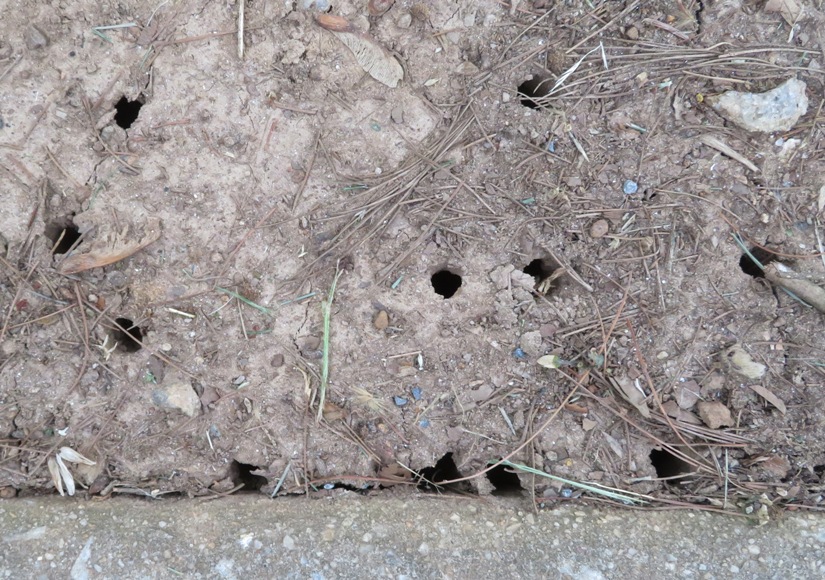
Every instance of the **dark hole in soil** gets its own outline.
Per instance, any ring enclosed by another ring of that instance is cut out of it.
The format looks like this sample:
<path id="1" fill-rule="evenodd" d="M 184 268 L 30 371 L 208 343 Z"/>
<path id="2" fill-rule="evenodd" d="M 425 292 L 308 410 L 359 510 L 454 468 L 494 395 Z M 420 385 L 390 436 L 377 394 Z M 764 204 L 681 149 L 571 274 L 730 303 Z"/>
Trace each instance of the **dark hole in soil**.
<path id="1" fill-rule="evenodd" d="M 454 489 L 452 485 L 443 486 L 435 485 L 439 482 L 462 478 L 453 459 L 453 453 L 449 452 L 436 462 L 435 466 L 425 468 L 419 471 L 422 479 L 418 486 L 421 491 L 441 491 Z"/>
<path id="2" fill-rule="evenodd" d="M 556 270 L 548 260 L 539 258 L 532 261 L 526 266 L 524 267 L 523 272 L 534 277 L 538 283 L 551 275 Z"/>
<path id="3" fill-rule="evenodd" d="M 462 280 L 461 276 L 448 270 L 440 270 L 432 275 L 431 281 L 434 291 L 446 299 L 451 298 L 462 285 Z"/>
<path id="4" fill-rule="evenodd" d="M 46 227 L 44 232 L 48 239 L 50 239 L 53 245 L 53 254 L 66 254 L 81 236 L 78 228 L 73 222 L 71 216 L 69 217 L 53 222 Z"/>
<path id="5" fill-rule="evenodd" d="M 486 476 L 494 488 L 492 495 L 499 496 L 505 496 L 520 495 L 523 490 L 520 481 L 519 476 L 509 468 L 503 465 L 498 465 L 486 473 Z"/>
<path id="6" fill-rule="evenodd" d="M 268 483 L 267 478 L 259 475 L 252 474 L 251 472 L 260 469 L 257 466 L 233 461 L 230 467 L 230 476 L 235 486 L 242 484 L 245 486 L 239 491 L 255 491 L 259 490 Z"/>
<path id="7" fill-rule="evenodd" d="M 127 318 L 120 317 L 114 321 L 125 330 L 125 332 L 119 328 L 115 328 L 112 334 L 113 338 L 118 344 L 118 348 L 125 352 L 131 353 L 139 351 L 142 347 L 140 343 L 143 338 L 143 334 L 141 328 L 134 325 L 133 321 Z"/>
<path id="8" fill-rule="evenodd" d="M 525 81 L 520 84 L 517 89 L 521 104 L 526 107 L 534 109 L 538 109 L 546 106 L 538 100 L 549 94 L 552 88 L 553 84 L 550 78 L 539 76 L 534 76 L 533 78 Z"/>
<path id="9" fill-rule="evenodd" d="M 114 118 L 117 125 L 124 129 L 129 129 L 138 117 L 139 112 L 145 101 L 142 94 L 138 98 L 132 101 L 123 96 L 115 105 L 116 113 Z"/>
<path id="10" fill-rule="evenodd" d="M 667 478 L 687 474 L 693 471 L 691 466 L 685 461 L 664 449 L 660 450 L 654 449 L 650 453 L 650 460 L 655 469 L 658 478 Z"/>
<path id="11" fill-rule="evenodd" d="M 763 278 L 764 274 L 760 267 L 755 263 L 747 253 L 743 253 L 739 262 L 740 267 L 743 272 L 755 278 Z M 750 248 L 750 252 L 756 260 L 760 262 L 764 266 L 778 259 L 777 255 L 771 252 L 758 247 Z"/>

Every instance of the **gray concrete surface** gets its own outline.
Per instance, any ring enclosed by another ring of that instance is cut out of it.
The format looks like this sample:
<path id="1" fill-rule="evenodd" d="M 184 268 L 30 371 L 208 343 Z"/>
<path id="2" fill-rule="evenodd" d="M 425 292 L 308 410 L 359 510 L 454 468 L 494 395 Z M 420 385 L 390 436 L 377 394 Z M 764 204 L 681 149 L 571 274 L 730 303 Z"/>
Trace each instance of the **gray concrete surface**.
<path id="1" fill-rule="evenodd" d="M 0 500 L 0 578 L 217 578 L 228 579 L 255 578 L 588 578 L 825 578 L 825 517 L 809 514 L 789 514 L 760 528 L 741 518 L 688 511 L 645 512 L 572 507 L 536 514 L 523 511 L 525 503 L 493 503 L 484 500 L 449 497 L 366 499 L 361 497 L 268 499 L 255 496 L 239 496 L 215 501 L 115 499 L 92 501 L 56 497 Z"/>

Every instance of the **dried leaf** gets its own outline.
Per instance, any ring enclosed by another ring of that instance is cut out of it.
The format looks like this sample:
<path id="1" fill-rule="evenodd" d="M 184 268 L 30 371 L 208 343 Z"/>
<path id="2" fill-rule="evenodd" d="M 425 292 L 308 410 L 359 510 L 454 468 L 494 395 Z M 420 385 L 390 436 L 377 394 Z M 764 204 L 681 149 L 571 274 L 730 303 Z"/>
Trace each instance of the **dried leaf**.
<path id="1" fill-rule="evenodd" d="M 802 8 L 796 0 L 768 0 L 765 5 L 764 10 L 767 13 L 780 13 L 783 18 L 788 24 L 792 26 L 796 24 L 802 12 Z"/>
<path id="2" fill-rule="evenodd" d="M 66 496 L 63 487 L 62 480 L 58 466 L 54 458 L 49 458 L 47 462 L 48 468 L 51 475 L 53 484 L 60 494 L 62 496 Z"/>
<path id="3" fill-rule="evenodd" d="M 632 380 L 625 376 L 610 380 L 613 385 L 624 399 L 635 407 L 646 418 L 650 418 L 650 411 L 646 402 L 646 397 L 641 388 L 636 386 Z"/>
<path id="4" fill-rule="evenodd" d="M 161 234 L 161 224 L 159 219 L 154 218 L 144 227 L 144 235 L 136 241 L 133 233 L 127 225 L 121 232 L 106 236 L 93 242 L 91 251 L 80 254 L 74 253 L 65 259 L 58 267 L 59 272 L 66 275 L 74 274 L 91 269 L 109 265 L 127 258 L 158 240 Z"/>
<path id="5" fill-rule="evenodd" d="M 776 408 L 784 415 L 786 412 L 786 407 L 783 401 L 780 399 L 768 389 L 759 385 L 749 385 L 750 388 Z"/>
<path id="6" fill-rule="evenodd" d="M 557 369 L 564 365 L 564 361 L 557 355 L 547 355 L 540 357 L 537 361 L 538 364 L 546 368 Z"/>
<path id="7" fill-rule="evenodd" d="M 686 423 L 697 425 L 701 425 L 702 421 L 693 413 L 682 408 L 680 408 L 676 401 L 671 400 L 664 403 L 663 407 L 667 415 L 673 418 Z"/>
<path id="8" fill-rule="evenodd" d="M 598 424 L 596 421 L 589 419 L 585 417 L 582 421 L 582 427 L 584 431 L 589 431 L 596 427 Z"/>
<path id="9" fill-rule="evenodd" d="M 356 30 L 344 18 L 322 14 L 315 19 L 324 28 L 331 31 L 352 52 L 360 66 L 376 80 L 394 89 L 403 78 L 404 74 L 403 68 L 392 54 L 371 37 Z"/>
<path id="10" fill-rule="evenodd" d="M 825 312 L 825 288 L 821 287 L 814 283 L 799 276 L 781 263 L 774 262 L 766 266 L 764 270 L 765 278 L 772 283 L 785 289 L 791 292 L 797 297 L 815 308 L 821 312 Z"/>
<path id="11" fill-rule="evenodd" d="M 55 459 L 61 476 L 65 485 L 66 492 L 69 496 L 73 496 L 75 493 L 75 488 L 74 479 L 72 475 L 59 455 L 57 455 Z"/>
<path id="12" fill-rule="evenodd" d="M 97 463 L 89 459 L 74 450 L 69 447 L 64 446 L 59 450 L 58 455 L 61 458 L 66 461 L 88 465 L 94 465 Z"/>
<path id="13" fill-rule="evenodd" d="M 399 484 L 410 480 L 412 475 L 409 471 L 397 464 L 392 464 L 381 468 L 378 473 L 379 478 L 390 480 L 397 480 Z M 396 484 L 385 481 L 381 483 L 383 487 L 390 487 Z"/>

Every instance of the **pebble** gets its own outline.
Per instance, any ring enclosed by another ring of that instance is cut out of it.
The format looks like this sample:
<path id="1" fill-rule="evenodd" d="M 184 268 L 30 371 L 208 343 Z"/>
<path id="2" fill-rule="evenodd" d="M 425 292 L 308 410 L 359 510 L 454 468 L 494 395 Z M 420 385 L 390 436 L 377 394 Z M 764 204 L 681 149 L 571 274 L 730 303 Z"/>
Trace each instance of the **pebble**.
<path id="1" fill-rule="evenodd" d="M 322 12 L 326 12 L 330 7 L 328 0 L 300 0 L 298 4 L 298 8 L 305 11 L 314 10 Z"/>
<path id="2" fill-rule="evenodd" d="M 34 25 L 30 25 L 28 29 L 26 37 L 26 45 L 31 50 L 39 49 L 48 46 L 49 40 L 46 34 L 41 29 Z"/>
<path id="3" fill-rule="evenodd" d="M 389 318 L 388 313 L 384 310 L 380 310 L 376 315 L 373 321 L 373 325 L 377 330 L 382 331 L 389 327 Z"/>
<path id="4" fill-rule="evenodd" d="M 404 13 L 398 18 L 397 23 L 398 27 L 403 29 L 410 28 L 412 20 L 412 15 L 409 13 Z"/>
<path id="5" fill-rule="evenodd" d="M 525 355 L 529 357 L 537 357 L 541 355 L 542 343 L 542 336 L 539 330 L 527 331 L 521 336 L 520 343 L 520 347 Z"/>
<path id="6" fill-rule="evenodd" d="M 762 93 L 751 93 L 736 91 L 729 91 L 717 97 L 708 97 L 708 101 L 716 111 L 733 123 L 749 131 L 758 131 L 767 133 L 790 130 L 808 110 L 808 99 L 806 95 L 806 82 L 792 78 L 772 90 Z"/>
<path id="7" fill-rule="evenodd" d="M 4 487 L 0 488 L 0 498 L 4 499 L 8 499 L 12 498 L 16 496 L 16 488 L 8 486 L 10 487 Z"/>
<path id="8" fill-rule="evenodd" d="M 639 30 L 635 27 L 631 26 L 626 30 L 625 34 L 628 39 L 633 40 L 637 40 L 639 37 Z"/>
<path id="9" fill-rule="evenodd" d="M 283 354 L 279 353 L 275 355 L 271 359 L 270 363 L 272 367 L 277 368 L 283 366 L 285 359 Z"/>
<path id="10" fill-rule="evenodd" d="M 283 547 L 287 549 L 288 550 L 293 550 L 295 547 L 295 541 L 291 536 L 287 535 L 286 535 L 283 540 Z"/>
<path id="11" fill-rule="evenodd" d="M 600 238 L 606 235 L 609 231 L 609 225 L 607 220 L 601 219 L 595 222 L 591 225 L 590 232 L 590 236 L 593 238 Z"/>
<path id="12" fill-rule="evenodd" d="M 638 190 L 638 185 L 635 181 L 631 180 L 626 180 L 623 184 L 622 191 L 623 189 L 624 194 L 629 195 L 635 194 Z"/>
<path id="13" fill-rule="evenodd" d="M 200 410 L 201 404 L 200 399 L 188 381 L 172 382 L 165 387 L 154 390 L 152 394 L 152 402 L 159 407 L 178 410 L 190 417 L 196 416 Z"/>
<path id="14" fill-rule="evenodd" d="M 404 111 L 403 107 L 399 106 L 395 106 L 391 111 L 391 118 L 394 123 L 398 124 L 402 124 L 404 121 L 403 115 Z"/>

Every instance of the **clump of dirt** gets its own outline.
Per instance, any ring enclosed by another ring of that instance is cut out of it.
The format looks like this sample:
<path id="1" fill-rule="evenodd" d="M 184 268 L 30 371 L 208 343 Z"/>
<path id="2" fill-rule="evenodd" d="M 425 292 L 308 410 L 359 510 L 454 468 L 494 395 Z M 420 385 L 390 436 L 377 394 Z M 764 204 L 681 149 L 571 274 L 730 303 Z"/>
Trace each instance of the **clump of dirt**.
<path id="1" fill-rule="evenodd" d="M 142 2 L 48 8 L 28 1 L 7 18 L 12 33 L 0 47 L 0 167 L 5 191 L 0 213 L 0 489 L 6 496 L 51 490 L 48 462 L 62 446 L 81 451 L 97 468 L 75 472 L 78 489 L 91 494 L 115 493 L 213 495 L 252 489 L 267 494 L 375 492 L 384 488 L 523 496 L 540 505 L 591 497 L 622 503 L 688 502 L 714 509 L 740 509 L 764 519 L 768 505 L 818 505 L 825 461 L 825 414 L 818 403 L 825 367 L 821 315 L 761 278 L 743 254 L 763 251 L 821 284 L 822 134 L 815 95 L 822 95 L 819 13 L 810 8 L 791 31 L 781 15 L 738 4 L 677 1 L 617 2 L 401 2 L 371 16 L 365 0 L 337 2 L 325 28 L 293 3 L 246 3 L 242 58 L 238 57 L 238 4 L 189 0 L 148 10 Z M 782 134 L 747 133 L 715 112 L 706 99 L 729 90 L 764 92 L 794 76 L 806 83 L 811 110 Z M 373 69 L 373 57 L 404 66 L 397 87 Z M 599 494 L 600 485 L 625 491 L 618 495 Z"/>

